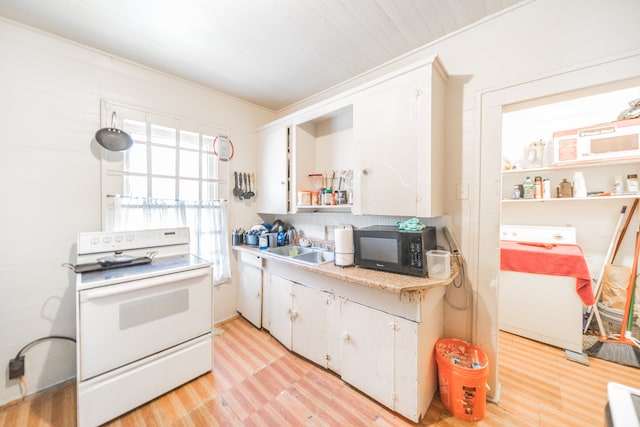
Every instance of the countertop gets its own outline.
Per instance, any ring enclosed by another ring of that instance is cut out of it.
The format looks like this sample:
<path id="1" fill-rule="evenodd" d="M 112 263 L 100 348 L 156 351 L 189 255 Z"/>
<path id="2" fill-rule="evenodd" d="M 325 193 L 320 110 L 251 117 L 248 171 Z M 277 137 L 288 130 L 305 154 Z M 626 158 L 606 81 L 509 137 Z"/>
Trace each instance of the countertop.
<path id="1" fill-rule="evenodd" d="M 446 279 L 440 279 L 425 277 L 421 277 L 385 272 L 355 266 L 349 267 L 338 267 L 332 262 L 316 265 L 309 265 L 290 260 L 257 248 L 243 245 L 231 246 L 236 251 L 248 252 L 266 259 L 284 263 L 293 267 L 298 268 L 327 276 L 354 284 L 379 289 L 402 296 L 409 294 L 422 296 L 425 292 L 431 288 L 448 285 L 455 279 L 458 273 L 456 263 L 452 263 L 450 277 Z"/>

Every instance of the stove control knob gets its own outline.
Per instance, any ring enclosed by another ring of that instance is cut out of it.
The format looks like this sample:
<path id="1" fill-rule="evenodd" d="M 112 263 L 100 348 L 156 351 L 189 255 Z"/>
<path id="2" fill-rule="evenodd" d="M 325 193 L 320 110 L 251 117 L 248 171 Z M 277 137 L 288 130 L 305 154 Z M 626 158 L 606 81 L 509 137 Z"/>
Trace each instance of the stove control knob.
<path id="1" fill-rule="evenodd" d="M 90 243 L 94 245 L 98 244 L 100 241 L 101 240 L 97 237 L 94 237 L 90 239 Z"/>
<path id="2" fill-rule="evenodd" d="M 114 241 L 120 243 L 118 242 L 122 242 L 124 238 L 122 235 L 117 235 L 114 237 Z"/>
<path id="3" fill-rule="evenodd" d="M 129 233 L 126 237 L 126 239 L 129 243 L 130 242 L 134 240 L 134 235 L 130 234 Z"/>
<path id="4" fill-rule="evenodd" d="M 111 238 L 110 236 L 106 236 L 103 238 L 103 242 L 106 244 L 110 243 L 112 239 Z"/>

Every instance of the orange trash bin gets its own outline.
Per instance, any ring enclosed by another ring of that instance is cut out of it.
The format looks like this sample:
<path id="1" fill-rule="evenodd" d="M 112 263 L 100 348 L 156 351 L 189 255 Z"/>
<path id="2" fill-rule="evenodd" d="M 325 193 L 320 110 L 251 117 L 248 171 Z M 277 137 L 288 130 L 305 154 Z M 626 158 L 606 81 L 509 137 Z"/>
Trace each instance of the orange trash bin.
<path id="1" fill-rule="evenodd" d="M 466 421 L 478 421 L 484 418 L 486 403 L 486 385 L 489 372 L 488 357 L 482 349 L 473 344 L 457 339 L 444 338 L 437 342 L 435 348 L 438 373 L 440 396 L 442 402 L 448 411 L 452 413 L 456 418 Z"/>

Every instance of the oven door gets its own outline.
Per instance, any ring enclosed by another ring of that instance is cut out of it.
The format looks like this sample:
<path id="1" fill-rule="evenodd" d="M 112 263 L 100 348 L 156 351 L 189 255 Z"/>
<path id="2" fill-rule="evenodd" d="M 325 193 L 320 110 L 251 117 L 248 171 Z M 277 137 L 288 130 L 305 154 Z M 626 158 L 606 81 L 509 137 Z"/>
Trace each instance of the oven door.
<path id="1" fill-rule="evenodd" d="M 164 275 L 81 291 L 78 294 L 78 310 L 79 380 L 85 380 L 197 337 L 212 332 L 212 283 L 211 268 L 207 267 L 182 272 Z"/>

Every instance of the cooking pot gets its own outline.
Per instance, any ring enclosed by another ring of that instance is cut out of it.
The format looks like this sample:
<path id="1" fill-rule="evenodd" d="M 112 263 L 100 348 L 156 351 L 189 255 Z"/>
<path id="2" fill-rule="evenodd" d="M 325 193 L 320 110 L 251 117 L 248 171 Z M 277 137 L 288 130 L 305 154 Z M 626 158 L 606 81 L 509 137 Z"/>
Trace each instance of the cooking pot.
<path id="1" fill-rule="evenodd" d="M 111 127 L 103 128 L 96 132 L 95 138 L 98 143 L 105 148 L 111 151 L 124 151 L 130 149 L 133 144 L 133 140 L 129 134 L 122 130 L 116 128 L 115 124 L 116 122 L 116 114 L 115 110 L 112 114 L 112 122 Z"/>

